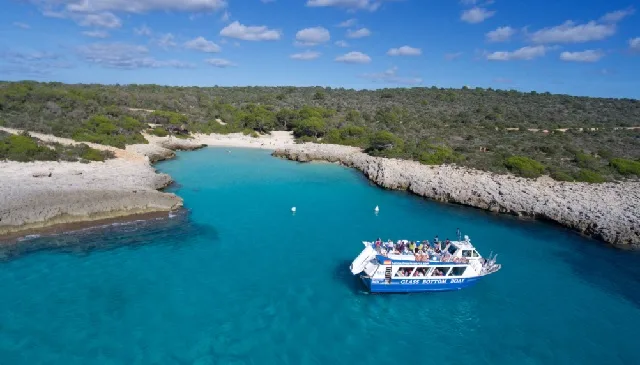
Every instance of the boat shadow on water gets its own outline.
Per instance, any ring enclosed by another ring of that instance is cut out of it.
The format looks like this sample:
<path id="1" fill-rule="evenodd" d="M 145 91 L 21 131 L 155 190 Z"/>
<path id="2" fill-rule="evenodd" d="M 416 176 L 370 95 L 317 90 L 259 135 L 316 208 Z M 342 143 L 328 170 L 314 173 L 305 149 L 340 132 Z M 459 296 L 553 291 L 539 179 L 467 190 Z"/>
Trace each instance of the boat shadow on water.
<path id="1" fill-rule="evenodd" d="M 190 220 L 188 210 L 184 209 L 167 217 L 116 223 L 85 228 L 59 234 L 39 235 L 26 236 L 10 244 L 0 245 L 0 261 L 7 261 L 16 259 L 39 252 L 48 251 L 77 255 L 87 255 L 93 252 L 109 250 L 125 247 L 133 249 L 144 246 L 155 245 L 173 245 L 177 248 L 195 242 L 194 237 L 205 237 L 208 242 L 219 242 L 219 235 L 217 229 L 210 225 L 197 224 Z"/>

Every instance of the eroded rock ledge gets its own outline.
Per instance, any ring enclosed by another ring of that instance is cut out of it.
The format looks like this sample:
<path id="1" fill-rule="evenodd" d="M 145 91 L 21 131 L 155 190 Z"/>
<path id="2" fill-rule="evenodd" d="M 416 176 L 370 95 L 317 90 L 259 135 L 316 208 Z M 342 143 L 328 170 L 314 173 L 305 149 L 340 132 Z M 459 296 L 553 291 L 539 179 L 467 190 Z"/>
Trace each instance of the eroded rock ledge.
<path id="1" fill-rule="evenodd" d="M 550 220 L 611 244 L 632 248 L 640 248 L 640 182 L 594 184 L 557 182 L 547 177 L 532 180 L 506 175 L 501 175 L 455 166 L 426 166 L 414 161 L 390 159 L 370 156 L 353 147 L 334 145 L 304 144 L 274 151 L 272 155 L 298 161 L 324 160 L 359 169 L 371 180 L 380 186 L 390 189 L 407 190 L 418 195 L 440 201 L 462 204 L 495 212 Z"/>
<path id="2" fill-rule="evenodd" d="M 169 175 L 157 173 L 151 164 L 157 161 L 175 157 L 175 150 L 192 150 L 204 147 L 191 141 L 172 138 L 154 138 L 147 144 L 130 145 L 124 150 L 98 145 L 94 147 L 112 150 L 118 158 L 101 162 L 84 163 L 76 162 L 34 162 L 26 163 L 6 161 L 0 161 L 0 237 L 17 232 L 44 228 L 62 224 L 85 222 L 156 212 L 165 212 L 175 210 L 181 207 L 183 203 L 182 199 L 174 194 L 158 191 L 173 182 Z M 75 141 L 44 135 L 40 136 L 44 138 L 56 138 L 58 142 L 73 144 Z M 11 130 L 17 134 L 21 131 Z"/>

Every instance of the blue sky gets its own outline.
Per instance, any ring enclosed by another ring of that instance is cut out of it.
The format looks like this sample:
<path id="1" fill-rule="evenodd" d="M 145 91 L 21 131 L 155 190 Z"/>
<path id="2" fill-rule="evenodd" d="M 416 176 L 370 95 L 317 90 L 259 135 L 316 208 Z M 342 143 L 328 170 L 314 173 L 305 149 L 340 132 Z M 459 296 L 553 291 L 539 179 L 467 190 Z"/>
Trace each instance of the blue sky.
<path id="1" fill-rule="evenodd" d="M 169 85 L 223 86 L 262 85 L 330 86 L 360 89 L 406 86 L 473 87 L 545 91 L 578 95 L 640 98 L 640 16 L 632 2 L 621 0 L 598 1 L 414 0 L 53 0 L 6 0 L 0 17 L 0 79 L 54 81 L 73 83 L 151 83 Z"/>

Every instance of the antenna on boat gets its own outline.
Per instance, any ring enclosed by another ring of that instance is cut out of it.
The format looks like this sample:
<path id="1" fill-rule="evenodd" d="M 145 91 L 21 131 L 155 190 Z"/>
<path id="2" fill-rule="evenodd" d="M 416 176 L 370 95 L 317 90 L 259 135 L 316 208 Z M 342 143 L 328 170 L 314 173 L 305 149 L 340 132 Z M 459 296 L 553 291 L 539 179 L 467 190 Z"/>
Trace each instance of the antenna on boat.
<path id="1" fill-rule="evenodd" d="M 457 233 L 458 241 L 461 241 L 461 232 L 459 228 L 457 228 Z"/>

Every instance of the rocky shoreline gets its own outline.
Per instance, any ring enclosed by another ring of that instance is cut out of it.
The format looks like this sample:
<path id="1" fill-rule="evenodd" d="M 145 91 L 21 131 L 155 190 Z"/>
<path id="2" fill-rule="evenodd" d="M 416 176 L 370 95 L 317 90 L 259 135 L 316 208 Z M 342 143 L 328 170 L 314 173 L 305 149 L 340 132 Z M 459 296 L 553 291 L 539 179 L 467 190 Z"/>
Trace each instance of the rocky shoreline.
<path id="1" fill-rule="evenodd" d="M 360 170 L 372 181 L 382 187 L 390 189 L 407 190 L 417 195 L 439 201 L 461 204 L 500 213 L 549 220 L 610 244 L 626 248 L 640 248 L 640 182 L 630 182 L 595 184 L 558 182 L 546 177 L 533 180 L 507 175 L 500 175 L 451 165 L 427 166 L 414 161 L 391 159 L 370 156 L 353 147 L 334 145 L 302 144 L 276 150 L 272 155 L 302 162 L 319 160 L 337 163 Z"/>
<path id="2" fill-rule="evenodd" d="M 183 200 L 175 194 L 159 191 L 172 183 L 170 175 L 159 173 L 151 166 L 154 162 L 175 157 L 175 150 L 193 150 L 205 146 L 186 140 L 171 138 L 157 138 L 149 136 L 149 144 L 130 145 L 124 150 L 93 144 L 94 148 L 108 149 L 114 152 L 117 158 L 103 162 L 82 163 L 78 162 L 36 162 L 24 163 L 8 161 L 0 163 L 0 238 L 13 237 L 19 232 L 49 229 L 54 226 L 71 224 L 81 222 L 90 222 L 158 212 L 170 212 L 182 207 Z M 64 143 L 75 143 L 56 137 L 57 141 Z"/>

